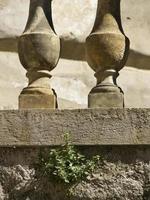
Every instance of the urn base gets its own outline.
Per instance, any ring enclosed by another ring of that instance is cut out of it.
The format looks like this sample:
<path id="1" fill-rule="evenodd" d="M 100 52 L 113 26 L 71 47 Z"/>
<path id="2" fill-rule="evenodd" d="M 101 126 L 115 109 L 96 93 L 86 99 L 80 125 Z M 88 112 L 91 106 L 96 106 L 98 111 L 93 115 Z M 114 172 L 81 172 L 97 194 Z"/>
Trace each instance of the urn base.
<path id="1" fill-rule="evenodd" d="M 99 85 L 95 87 L 91 90 L 91 91 L 88 96 L 88 107 L 91 108 L 123 108 L 124 106 L 124 95 L 122 91 L 118 86 L 114 85 Z"/>

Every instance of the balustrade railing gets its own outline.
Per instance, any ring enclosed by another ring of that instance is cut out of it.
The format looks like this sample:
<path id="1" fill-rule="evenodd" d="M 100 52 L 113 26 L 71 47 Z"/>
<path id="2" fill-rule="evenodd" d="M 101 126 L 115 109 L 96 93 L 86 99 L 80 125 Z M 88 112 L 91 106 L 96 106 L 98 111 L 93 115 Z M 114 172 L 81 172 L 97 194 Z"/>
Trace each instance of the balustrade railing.
<path id="1" fill-rule="evenodd" d="M 120 9 L 120 0 L 98 0 L 98 5 L 95 23 L 91 33 L 86 40 L 86 55 L 87 61 L 90 66 L 95 72 L 95 76 L 97 80 L 97 84 L 91 91 L 88 97 L 88 107 L 92 108 L 95 107 L 124 107 L 124 102 L 123 91 L 117 85 L 116 79 L 118 78 L 119 72 L 124 66 L 128 56 L 129 48 L 129 40 L 125 35 L 121 24 Z M 51 4 L 51 0 L 30 0 L 30 8 L 28 21 L 24 33 L 20 36 L 19 45 L 19 55 L 21 63 L 27 71 L 27 76 L 29 79 L 29 84 L 27 88 L 24 88 L 19 97 L 19 108 L 56 108 L 57 101 L 55 92 L 51 88 L 49 84 L 49 78 L 51 78 L 50 71 L 56 66 L 59 59 L 60 49 L 60 42 L 59 38 L 55 33 L 52 20 Z"/>

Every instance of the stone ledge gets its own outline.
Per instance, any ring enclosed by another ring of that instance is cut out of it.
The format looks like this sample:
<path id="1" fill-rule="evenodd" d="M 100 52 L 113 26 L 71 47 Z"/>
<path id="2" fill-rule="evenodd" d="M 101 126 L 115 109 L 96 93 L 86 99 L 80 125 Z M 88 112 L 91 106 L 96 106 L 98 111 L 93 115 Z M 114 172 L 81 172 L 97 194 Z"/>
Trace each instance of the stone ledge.
<path id="1" fill-rule="evenodd" d="M 82 109 L 80 110 L 32 110 L 0 111 L 0 147 L 25 146 L 44 146 L 51 145 L 49 146 L 59 145 L 63 143 L 63 133 L 67 132 L 71 132 L 71 140 L 73 144 L 78 145 L 150 145 L 150 109 Z"/>

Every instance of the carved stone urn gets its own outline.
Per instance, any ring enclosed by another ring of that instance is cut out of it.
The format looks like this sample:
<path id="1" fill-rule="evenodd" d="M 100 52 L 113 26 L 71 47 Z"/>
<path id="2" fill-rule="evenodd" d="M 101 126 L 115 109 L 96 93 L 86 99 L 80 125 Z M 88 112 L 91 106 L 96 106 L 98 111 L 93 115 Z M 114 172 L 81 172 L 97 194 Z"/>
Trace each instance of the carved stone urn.
<path id="1" fill-rule="evenodd" d="M 51 76 L 50 71 L 55 68 L 59 59 L 60 51 L 60 41 L 59 37 L 55 33 L 53 23 L 52 21 L 51 0 L 30 0 L 30 4 L 29 15 L 27 23 L 25 30 L 19 39 L 18 46 L 19 57 L 21 62 L 23 66 L 27 71 L 27 78 L 29 79 L 29 83 L 27 87 L 23 89 L 19 97 L 19 108 L 21 109 L 40 108 L 38 109 L 45 108 L 56 108 L 57 102 L 55 91 L 50 87 L 50 81 Z"/>
<path id="2" fill-rule="evenodd" d="M 117 85 L 116 80 L 119 74 L 118 72 L 123 68 L 127 59 L 129 50 L 129 39 L 125 35 L 123 31 L 121 23 L 120 10 L 120 0 L 98 0 L 98 5 L 96 18 L 94 26 L 91 34 L 87 37 L 86 42 L 86 55 L 87 61 L 90 66 L 95 72 L 95 76 L 97 80 L 97 84 L 91 91 L 88 97 L 88 105 L 90 108 L 95 107 L 124 107 L 124 102 L 123 91 Z"/>

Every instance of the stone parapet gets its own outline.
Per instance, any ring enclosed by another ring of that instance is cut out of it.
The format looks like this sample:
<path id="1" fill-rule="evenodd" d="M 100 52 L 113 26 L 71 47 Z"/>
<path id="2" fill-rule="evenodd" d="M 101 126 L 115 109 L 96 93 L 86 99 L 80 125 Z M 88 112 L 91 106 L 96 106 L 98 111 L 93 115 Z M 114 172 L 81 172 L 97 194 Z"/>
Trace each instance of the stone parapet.
<path id="1" fill-rule="evenodd" d="M 0 111 L 0 147 L 25 146 L 52 146 L 59 145 L 63 143 L 63 133 L 69 132 L 71 136 L 71 142 L 76 145 L 150 145 L 150 109 L 83 109 L 79 110 L 19 110 Z"/>

